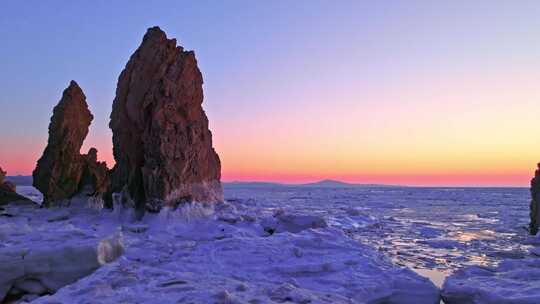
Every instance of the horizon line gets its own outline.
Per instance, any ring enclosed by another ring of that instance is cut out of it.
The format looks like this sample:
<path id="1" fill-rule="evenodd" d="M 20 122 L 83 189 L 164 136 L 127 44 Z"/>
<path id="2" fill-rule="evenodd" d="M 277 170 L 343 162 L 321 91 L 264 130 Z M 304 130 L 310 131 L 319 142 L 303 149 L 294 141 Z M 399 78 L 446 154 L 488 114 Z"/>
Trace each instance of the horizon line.
<path id="1" fill-rule="evenodd" d="M 364 183 L 348 182 L 340 180 L 328 179 L 322 179 L 306 182 L 293 182 L 279 181 L 257 180 L 222 180 L 221 183 L 228 183 L 249 184 L 247 183 L 271 184 L 287 186 L 301 186 L 306 185 L 317 184 L 326 181 L 336 182 L 341 183 L 345 185 L 356 186 L 377 186 L 388 187 L 431 188 L 530 188 L 524 184 L 523 186 L 503 184 L 488 184 L 484 185 L 462 184 L 442 184 L 438 185 L 420 184 L 406 184 L 396 183 L 398 184 L 390 183 L 389 184 L 383 183 Z"/>
<path id="2" fill-rule="evenodd" d="M 344 185 L 357 186 L 370 186 L 393 187 L 403 187 L 442 188 L 529 188 L 529 185 L 525 184 L 517 184 L 495 183 L 491 184 L 473 183 L 468 184 L 466 183 L 443 183 L 445 182 L 431 184 L 427 183 L 395 183 L 373 182 L 367 181 L 363 182 L 347 181 L 346 179 L 326 178 L 314 178 L 307 180 L 298 181 L 279 179 L 280 180 L 272 179 L 242 179 L 226 178 L 221 180 L 222 183 L 248 183 L 273 184 L 287 186 L 298 186 L 322 183 L 325 182 L 331 182 L 340 183 Z M 6 178 L 15 177 L 25 177 L 32 178 L 33 175 L 17 174 L 15 175 L 6 175 Z"/>

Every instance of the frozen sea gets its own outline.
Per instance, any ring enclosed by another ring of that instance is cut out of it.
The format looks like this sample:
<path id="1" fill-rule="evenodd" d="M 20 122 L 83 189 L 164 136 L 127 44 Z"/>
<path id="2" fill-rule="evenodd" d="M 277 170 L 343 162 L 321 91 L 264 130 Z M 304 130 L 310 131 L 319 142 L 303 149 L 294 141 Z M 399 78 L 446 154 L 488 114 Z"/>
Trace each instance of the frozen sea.
<path id="1" fill-rule="evenodd" d="M 528 188 L 431 188 L 366 186 L 358 187 L 306 185 L 298 186 L 257 183 L 229 183 L 224 186 L 226 203 L 215 207 L 185 206 L 176 210 L 165 210 L 158 214 L 145 216 L 142 222 L 134 222 L 132 210 L 119 208 L 113 211 L 82 207 L 76 203 L 69 209 L 35 209 L 23 207 L 8 207 L 3 212 L 10 217 L 0 217 L 0 250 L 32 250 L 58 246 L 58 250 L 66 252 L 81 240 L 91 244 L 104 240 L 120 240 L 126 250 L 121 257 L 51 295 L 37 298 L 34 303 L 199 303 L 438 303 L 439 291 L 432 283 L 441 288 L 446 277 L 458 273 L 447 289 L 448 303 L 504 303 L 515 303 L 503 297 L 515 291 L 515 299 L 527 299 L 519 303 L 537 303 L 537 291 L 531 299 L 530 290 L 537 290 L 539 280 L 531 279 L 537 268 L 540 276 L 540 264 L 531 252 L 539 252 L 540 239 L 531 239 L 527 234 L 529 199 Z M 18 192 L 40 201 L 39 193 L 32 187 L 19 186 Z M 45 287 L 50 285 L 48 273 L 39 278 Z M 471 289 L 465 280 L 470 280 L 480 289 Z M 516 276 L 517 269 L 523 269 L 525 274 Z"/>
<path id="2" fill-rule="evenodd" d="M 320 187 L 259 185 L 253 184 L 246 186 L 239 184 L 225 187 L 226 199 L 233 200 L 251 201 L 265 209 L 290 208 L 307 213 L 323 215 L 328 218 L 330 224 L 343 230 L 353 239 L 373 247 L 389 256 L 396 264 L 406 266 L 425 276 L 429 276 L 437 286 L 441 286 L 445 276 L 460 268 L 471 265 L 494 266 L 505 259 L 528 257 L 531 246 L 523 245 L 523 241 L 528 237 L 527 231 L 530 194 L 527 188 L 443 188 L 421 187 Z"/>

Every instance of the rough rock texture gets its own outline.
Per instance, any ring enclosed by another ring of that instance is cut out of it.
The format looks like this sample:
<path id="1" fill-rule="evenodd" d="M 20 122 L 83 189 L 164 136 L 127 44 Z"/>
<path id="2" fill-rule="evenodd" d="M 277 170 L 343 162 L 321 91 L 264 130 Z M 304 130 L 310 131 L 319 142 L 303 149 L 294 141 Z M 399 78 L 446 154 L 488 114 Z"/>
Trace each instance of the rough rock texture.
<path id="1" fill-rule="evenodd" d="M 109 170 L 105 162 L 99 162 L 97 159 L 97 149 L 93 148 L 90 148 L 87 154 L 83 156 L 84 168 L 79 185 L 80 190 L 86 185 L 90 185 L 95 194 L 102 194 L 106 193 L 109 189 L 110 185 L 110 179 Z"/>
<path id="2" fill-rule="evenodd" d="M 94 148 L 86 155 L 81 155 L 80 150 L 87 135 L 93 117 L 88 107 L 84 93 L 75 81 L 71 81 L 69 87 L 64 90 L 61 100 L 54 109 L 49 128 L 49 135 L 48 144 L 38 162 L 33 174 L 33 185 L 43 193 L 45 206 L 68 199 L 80 191 L 81 187 L 81 181 L 90 180 L 97 176 L 101 177 L 103 168 L 107 166 L 102 163 L 97 163 L 97 152 Z M 86 172 L 86 179 L 82 178 Z"/>
<path id="3" fill-rule="evenodd" d="M 212 146 L 212 135 L 208 128 L 208 120 L 202 106 L 203 99 L 202 76 L 198 68 L 194 53 L 176 45 L 176 39 L 168 39 L 163 31 L 156 26 L 147 31 L 140 46 L 131 57 L 119 78 L 111 116 L 110 127 L 113 133 L 113 149 L 116 165 L 112 174 L 112 192 L 122 192 L 140 210 L 156 211 L 165 205 L 174 206 L 183 201 L 213 202 L 222 201 L 223 197 L 220 176 L 221 167 L 219 158 Z"/>
<path id="4" fill-rule="evenodd" d="M 1 186 L 2 187 L 8 191 L 15 192 L 16 192 L 16 185 L 10 181 L 6 181 L 2 183 Z"/>
<path id="5" fill-rule="evenodd" d="M 537 166 L 539 168 L 535 172 L 535 177 L 531 181 L 531 188 L 530 188 L 532 200 L 530 206 L 530 233 L 534 235 L 537 234 L 540 224 L 540 166 L 540 162 Z"/>
<path id="6" fill-rule="evenodd" d="M 16 193 L 16 185 L 9 181 L 4 181 L 5 177 L 7 173 L 0 168 L 0 205 L 3 205 L 14 202 L 31 202 L 30 200 Z"/>

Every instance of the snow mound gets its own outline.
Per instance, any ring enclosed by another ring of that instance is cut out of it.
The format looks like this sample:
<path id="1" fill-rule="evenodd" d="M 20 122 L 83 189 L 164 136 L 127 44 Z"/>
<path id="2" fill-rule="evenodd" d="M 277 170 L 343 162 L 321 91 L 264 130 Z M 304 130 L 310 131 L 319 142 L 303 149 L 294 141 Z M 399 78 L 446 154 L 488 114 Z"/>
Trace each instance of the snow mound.
<path id="1" fill-rule="evenodd" d="M 97 270 L 94 274 L 58 291 L 55 295 L 40 298 L 33 303 L 88 303 L 97 298 L 103 303 L 260 303 L 281 302 L 304 303 L 367 303 L 434 304 L 439 302 L 439 291 L 430 281 L 407 269 L 395 267 L 371 248 L 346 239 L 340 232 L 332 229 L 324 230 L 306 230 L 296 234 L 281 233 L 266 237 L 242 235 L 239 230 L 231 229 L 231 236 L 205 241 L 195 241 L 181 234 L 174 236 L 175 243 L 166 239 L 141 240 L 131 244 L 132 250 L 128 249 L 124 257 Z"/>
<path id="2" fill-rule="evenodd" d="M 12 246 L 2 249 L 0 253 L 0 300 L 8 294 L 15 296 L 25 294 L 40 295 L 46 293 L 53 293 L 62 287 L 72 283 L 90 274 L 103 265 L 113 261 L 122 254 L 123 250 L 122 240 L 118 235 L 107 239 L 82 239 L 76 242 L 61 243 L 56 240 L 48 240 L 44 238 L 36 242 L 30 242 L 16 246 Z"/>
<path id="3" fill-rule="evenodd" d="M 483 304 L 500 304 L 509 303 L 532 304 L 540 303 L 540 259 L 536 258 L 529 258 L 527 259 L 516 259 L 503 261 L 496 267 L 486 267 L 472 266 L 459 270 L 445 280 L 442 291 L 442 296 L 446 304 L 468 303 Z"/>
<path id="4" fill-rule="evenodd" d="M 304 230 L 309 229 L 325 228 L 328 226 L 324 218 L 320 216 L 315 215 L 311 215 L 288 213 L 281 209 L 276 211 L 272 217 L 267 217 L 262 220 L 261 224 L 266 232 L 270 234 L 283 232 L 298 233 Z"/>

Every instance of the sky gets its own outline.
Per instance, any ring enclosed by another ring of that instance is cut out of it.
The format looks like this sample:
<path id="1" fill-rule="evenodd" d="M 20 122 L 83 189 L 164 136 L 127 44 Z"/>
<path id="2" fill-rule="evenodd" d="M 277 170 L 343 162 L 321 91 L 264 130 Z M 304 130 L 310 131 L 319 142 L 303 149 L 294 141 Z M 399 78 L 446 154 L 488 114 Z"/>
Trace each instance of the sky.
<path id="1" fill-rule="evenodd" d="M 222 160 L 222 180 L 267 181 L 298 183 L 330 178 L 351 182 L 439 186 L 527 186 L 540 156 L 540 2 L 536 1 L 478 1 L 4 1 L 0 3 L 0 165 L 11 175 L 31 173 L 46 144 L 48 126 L 53 109 L 72 78 L 82 87 L 95 118 L 82 150 L 97 147 L 101 159 L 113 164 L 111 134 L 108 124 L 118 77 L 148 27 L 157 25 L 186 49 L 194 50 L 204 79 L 204 107 L 209 119 L 215 147 Z"/>

